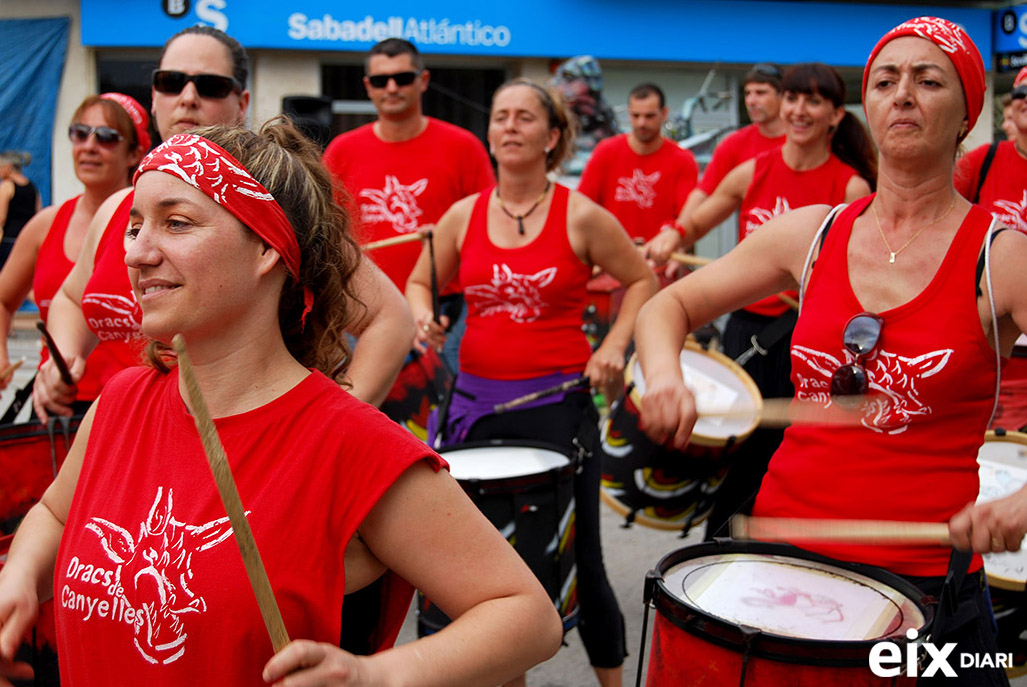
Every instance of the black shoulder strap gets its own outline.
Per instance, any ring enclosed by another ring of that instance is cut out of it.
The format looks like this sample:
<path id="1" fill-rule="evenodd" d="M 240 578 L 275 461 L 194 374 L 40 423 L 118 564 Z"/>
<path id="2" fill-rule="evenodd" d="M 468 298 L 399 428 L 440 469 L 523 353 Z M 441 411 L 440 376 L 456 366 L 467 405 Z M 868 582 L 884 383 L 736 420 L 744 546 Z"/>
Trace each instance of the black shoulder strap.
<path id="1" fill-rule="evenodd" d="M 976 290 L 976 296 L 980 298 L 983 294 L 980 284 L 985 267 L 985 251 L 981 250 L 977 264 L 975 280 Z M 992 234 L 990 242 L 993 244 L 993 242 L 998 235 L 1004 231 L 1008 230 L 1008 227 L 998 227 Z"/>
<path id="2" fill-rule="evenodd" d="M 989 147 L 989 149 L 982 163 L 978 176 L 978 182 L 975 193 L 972 199 L 972 203 L 978 203 L 980 198 L 980 193 L 995 155 L 1000 142 L 995 140 Z"/>

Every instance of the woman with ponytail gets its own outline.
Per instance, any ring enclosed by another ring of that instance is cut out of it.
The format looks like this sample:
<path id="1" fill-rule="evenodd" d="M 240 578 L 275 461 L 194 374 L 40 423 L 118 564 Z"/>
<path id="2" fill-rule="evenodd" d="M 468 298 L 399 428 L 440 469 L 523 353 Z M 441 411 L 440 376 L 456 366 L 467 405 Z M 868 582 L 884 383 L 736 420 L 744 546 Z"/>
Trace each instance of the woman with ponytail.
<path id="1" fill-rule="evenodd" d="M 748 238 L 767 221 L 796 208 L 816 204 L 838 205 L 869 194 L 877 176 L 870 139 L 857 119 L 844 108 L 846 92 L 843 80 L 833 68 L 820 62 L 794 65 L 783 74 L 781 116 L 785 124 L 786 141 L 781 148 L 766 152 L 738 166 L 725 177 L 711 196 L 681 221 L 684 246 L 688 247 L 736 211 L 740 213 L 738 241 Z M 753 355 L 744 366 L 766 398 L 789 397 L 795 392 L 789 379 L 790 333 L 795 311 L 776 294 L 734 311 L 728 320 L 723 337 L 724 354 L 735 359 L 759 343 L 758 355 Z M 735 467 L 721 487 L 707 526 L 707 537 L 720 536 L 722 526 L 736 512 L 748 512 L 771 455 L 782 441 L 781 429 L 758 429 L 738 450 Z M 786 319 L 771 331 L 782 332 L 776 337 L 767 333 L 770 324 L 782 318 Z"/>

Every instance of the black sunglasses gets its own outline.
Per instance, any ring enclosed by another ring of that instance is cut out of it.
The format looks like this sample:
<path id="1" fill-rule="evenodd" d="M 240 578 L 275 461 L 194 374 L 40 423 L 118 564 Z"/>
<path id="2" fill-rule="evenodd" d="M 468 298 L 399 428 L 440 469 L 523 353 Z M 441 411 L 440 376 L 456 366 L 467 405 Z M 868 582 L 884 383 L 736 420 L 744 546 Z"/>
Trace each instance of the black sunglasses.
<path id="1" fill-rule="evenodd" d="M 152 74 L 152 85 L 157 92 L 170 95 L 178 95 L 190 81 L 194 84 L 199 97 L 217 99 L 224 98 L 234 92 L 242 92 L 242 86 L 235 78 L 227 76 L 214 74 L 187 74 L 183 72 L 170 70 L 155 70 Z"/>
<path id="2" fill-rule="evenodd" d="M 412 71 L 405 71 L 403 72 L 388 74 L 382 74 L 368 75 L 367 78 L 371 86 L 377 89 L 386 88 L 390 79 L 394 80 L 397 86 L 410 86 L 418 76 L 418 72 Z"/>
<path id="3" fill-rule="evenodd" d="M 1022 99 L 1027 98 L 1027 84 L 1022 84 L 1011 91 L 1010 95 L 1012 100 Z"/>
<path id="4" fill-rule="evenodd" d="M 124 139 L 123 135 L 114 128 L 104 126 L 94 127 L 79 123 L 70 125 L 68 132 L 69 138 L 73 143 L 83 143 L 87 141 L 90 135 L 95 133 L 97 143 L 102 146 L 111 147 L 115 146 Z"/>
<path id="5" fill-rule="evenodd" d="M 855 356 L 855 362 L 838 368 L 831 377 L 831 396 L 848 396 L 865 395 L 868 390 L 868 380 L 862 360 L 873 352 L 879 343 L 884 323 L 883 319 L 878 315 L 870 312 L 863 312 L 852 317 L 846 325 L 843 334 L 843 346 Z"/>

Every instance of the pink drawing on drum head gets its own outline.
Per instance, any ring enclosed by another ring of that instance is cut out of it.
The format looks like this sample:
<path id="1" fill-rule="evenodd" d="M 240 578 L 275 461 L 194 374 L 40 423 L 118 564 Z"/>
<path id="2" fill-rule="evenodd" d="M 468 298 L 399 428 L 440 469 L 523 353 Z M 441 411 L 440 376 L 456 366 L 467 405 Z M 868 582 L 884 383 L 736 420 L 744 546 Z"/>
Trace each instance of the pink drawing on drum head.
<path id="1" fill-rule="evenodd" d="M 774 588 L 754 588 L 750 590 L 755 596 L 742 597 L 741 602 L 750 606 L 770 609 L 787 607 L 797 609 L 809 618 L 816 618 L 826 622 L 837 622 L 844 621 L 845 617 L 842 604 L 835 599 L 827 596 L 808 593 L 793 587 L 778 587 Z"/>

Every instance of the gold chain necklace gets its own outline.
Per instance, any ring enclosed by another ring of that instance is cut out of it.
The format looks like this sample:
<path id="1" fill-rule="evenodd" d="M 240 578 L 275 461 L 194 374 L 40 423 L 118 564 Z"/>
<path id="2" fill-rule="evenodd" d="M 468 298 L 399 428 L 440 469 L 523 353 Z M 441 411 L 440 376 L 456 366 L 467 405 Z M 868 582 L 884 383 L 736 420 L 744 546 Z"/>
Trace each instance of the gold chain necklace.
<path id="1" fill-rule="evenodd" d="M 881 237 L 890 255 L 888 263 L 895 263 L 896 256 L 907 247 L 929 227 L 942 221 L 948 216 L 954 207 L 957 195 L 953 192 L 951 203 L 945 212 L 937 218 L 924 226 L 918 231 L 899 248 L 893 251 L 883 231 L 883 230 L 876 211 L 876 202 L 871 205 L 871 210 Z"/>
<path id="2" fill-rule="evenodd" d="M 540 204 L 546 196 L 550 187 L 550 181 L 547 180 L 543 191 L 531 207 L 525 212 L 519 215 L 512 214 L 504 205 L 499 193 L 498 185 L 496 188 L 496 196 L 499 207 L 508 217 L 517 221 L 518 225 L 518 234 L 522 236 L 526 234 L 523 224 L 523 220 L 531 214 Z"/>

